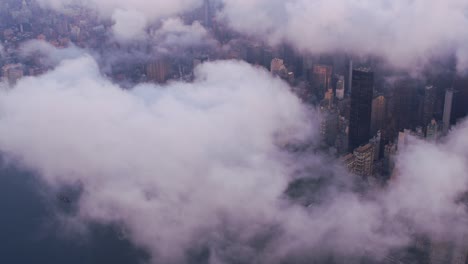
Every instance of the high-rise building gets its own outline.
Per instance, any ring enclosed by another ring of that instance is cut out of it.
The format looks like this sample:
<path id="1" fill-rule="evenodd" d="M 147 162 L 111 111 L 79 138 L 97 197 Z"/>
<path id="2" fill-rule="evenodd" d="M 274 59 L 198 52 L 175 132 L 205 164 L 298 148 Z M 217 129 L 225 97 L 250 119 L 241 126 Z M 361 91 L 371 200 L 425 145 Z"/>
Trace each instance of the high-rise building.
<path id="1" fill-rule="evenodd" d="M 424 91 L 423 108 L 422 119 L 424 127 L 425 126 L 429 125 L 434 116 L 436 97 L 436 88 L 433 86 L 426 86 Z"/>
<path id="2" fill-rule="evenodd" d="M 374 137 L 368 142 L 373 145 L 374 149 L 374 161 L 378 161 L 380 159 L 381 153 L 380 155 L 381 149 L 381 134 L 379 130 Z"/>
<path id="3" fill-rule="evenodd" d="M 337 151 L 337 154 L 342 155 L 348 152 L 348 138 L 349 124 L 348 120 L 344 117 L 343 116 L 339 116 L 338 121 L 338 131 L 335 143 L 335 147 Z"/>
<path id="4" fill-rule="evenodd" d="M 2 67 L 2 74 L 5 81 L 9 83 L 10 85 L 14 85 L 19 79 L 23 77 L 24 73 L 23 65 L 21 64 L 8 64 Z"/>
<path id="5" fill-rule="evenodd" d="M 453 101 L 454 90 L 452 89 L 448 89 L 446 90 L 445 99 L 444 109 L 443 118 L 443 133 L 445 136 L 448 132 L 450 127 L 451 121 L 451 117 Z"/>
<path id="6" fill-rule="evenodd" d="M 416 127 L 414 133 L 413 131 L 413 136 L 414 136 L 419 139 L 424 139 L 425 137 L 425 135 L 422 127 L 421 126 L 417 126 L 419 127 Z"/>
<path id="7" fill-rule="evenodd" d="M 348 85 L 347 89 L 347 93 L 350 94 L 351 94 L 352 88 L 353 72 L 353 60 L 351 60 L 349 61 L 348 72 L 348 80 L 347 85 Z"/>
<path id="8" fill-rule="evenodd" d="M 323 102 L 322 106 L 324 106 L 330 109 L 333 106 L 334 102 L 334 94 L 332 89 L 331 88 L 325 93 Z"/>
<path id="9" fill-rule="evenodd" d="M 417 83 L 416 81 L 410 78 L 403 78 L 395 83 L 395 85 L 392 90 L 393 92 L 392 101 L 391 118 L 394 123 L 395 127 L 395 131 L 401 131 L 405 129 L 414 129 L 418 125 L 418 121 L 420 116 L 418 110 Z"/>
<path id="10" fill-rule="evenodd" d="M 436 120 L 434 119 L 432 119 L 431 123 L 427 126 L 426 131 L 426 139 L 429 141 L 435 141 L 439 138 L 440 132 L 440 127 Z"/>
<path id="11" fill-rule="evenodd" d="M 288 75 L 288 71 L 285 65 L 283 60 L 278 58 L 275 58 L 271 60 L 270 70 L 273 75 L 278 76 L 282 78 L 287 79 Z"/>
<path id="12" fill-rule="evenodd" d="M 319 99 L 320 99 L 324 98 L 325 92 L 329 90 L 331 87 L 332 68 L 331 66 L 323 65 L 314 65 L 312 69 L 312 81 L 314 88 L 315 91 Z"/>
<path id="13" fill-rule="evenodd" d="M 356 160 L 354 155 L 351 153 L 350 153 L 343 157 L 342 156 L 342 161 L 345 166 L 349 172 L 354 173 L 355 163 Z"/>
<path id="14" fill-rule="evenodd" d="M 398 139 L 398 143 L 397 147 L 398 151 L 400 151 L 402 150 L 408 145 L 410 136 L 412 135 L 411 131 L 407 129 L 403 130 L 405 131 L 399 132 Z"/>
<path id="15" fill-rule="evenodd" d="M 340 115 L 344 117 L 348 120 L 350 119 L 350 113 L 351 103 L 351 99 L 349 98 L 345 98 L 345 99 L 337 101 L 336 103 L 336 107 L 338 108 Z"/>
<path id="16" fill-rule="evenodd" d="M 349 151 L 352 151 L 356 148 L 367 143 L 370 138 L 371 120 L 372 104 L 374 80 L 374 74 L 368 69 L 358 69 L 353 71 L 351 101 L 349 136 Z"/>
<path id="17" fill-rule="evenodd" d="M 452 243 L 448 241 L 433 241 L 431 242 L 430 251 L 430 264 L 443 264 L 450 263 L 451 259 Z"/>
<path id="18" fill-rule="evenodd" d="M 395 166 L 395 156 L 397 151 L 397 147 L 395 144 L 391 143 L 388 144 L 384 146 L 384 173 L 387 175 L 391 175 Z"/>
<path id="19" fill-rule="evenodd" d="M 373 135 L 375 134 L 385 126 L 384 121 L 385 123 L 386 105 L 386 100 L 384 96 L 380 95 L 375 97 L 372 101 L 372 105 L 371 124 L 371 134 Z"/>
<path id="20" fill-rule="evenodd" d="M 170 64 L 168 61 L 164 60 L 157 60 L 146 65 L 146 71 L 147 79 L 154 82 L 163 83 L 168 80 L 170 73 Z"/>
<path id="21" fill-rule="evenodd" d="M 464 264 L 467 262 L 468 258 L 468 237 L 465 235 L 461 235 L 463 236 L 458 237 L 455 241 L 452 252 L 451 264 Z"/>
<path id="22" fill-rule="evenodd" d="M 322 137 L 325 143 L 330 146 L 334 146 L 335 144 L 338 133 L 339 125 L 339 117 L 338 113 L 336 109 L 332 109 L 325 107 L 321 107 L 321 111 L 322 117 L 320 129 Z"/>
<path id="23" fill-rule="evenodd" d="M 343 100 L 345 95 L 345 85 L 344 76 L 340 75 L 337 75 L 336 90 L 335 89 L 336 98 L 339 100 Z"/>
<path id="24" fill-rule="evenodd" d="M 354 171 L 356 175 L 364 177 L 368 177 L 373 175 L 374 155 L 375 151 L 374 146 L 373 144 L 367 144 L 365 145 L 360 147 L 354 150 L 353 154 L 354 154 L 355 158 L 354 167 Z"/>
<path id="25" fill-rule="evenodd" d="M 466 235 L 460 235 L 451 239 L 443 238 L 432 238 L 430 242 L 429 251 L 429 264 L 465 264 L 468 259 L 468 246 L 467 239 Z"/>
<path id="26" fill-rule="evenodd" d="M 210 0 L 204 0 L 203 10 L 204 12 L 203 23 L 205 28 L 210 29 L 212 25 L 212 21 L 211 8 Z"/>
<path id="27" fill-rule="evenodd" d="M 468 76 L 464 76 L 466 77 L 457 77 L 454 81 L 453 86 L 455 91 L 457 91 L 455 96 L 454 97 L 453 105 L 452 110 L 452 124 L 453 124 L 464 118 L 468 115 L 468 104 L 465 102 L 468 102 Z"/>

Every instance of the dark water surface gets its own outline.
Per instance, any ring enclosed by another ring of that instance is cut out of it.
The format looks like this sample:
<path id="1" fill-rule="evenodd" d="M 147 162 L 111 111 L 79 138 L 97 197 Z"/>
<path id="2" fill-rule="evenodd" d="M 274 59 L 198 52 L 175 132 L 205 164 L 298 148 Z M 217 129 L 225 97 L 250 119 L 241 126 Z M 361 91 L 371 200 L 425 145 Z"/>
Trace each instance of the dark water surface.
<path id="1" fill-rule="evenodd" d="M 26 173 L 14 168 L 1 167 L 0 172 L 0 264 L 99 264 L 125 264 L 142 263 L 145 257 L 141 251 L 134 248 L 128 241 L 120 240 L 114 228 L 96 225 L 91 228 L 87 235 L 63 235 L 64 230 L 57 226 L 56 209 L 67 205 L 53 194 L 47 194 L 47 192 L 30 173 Z"/>

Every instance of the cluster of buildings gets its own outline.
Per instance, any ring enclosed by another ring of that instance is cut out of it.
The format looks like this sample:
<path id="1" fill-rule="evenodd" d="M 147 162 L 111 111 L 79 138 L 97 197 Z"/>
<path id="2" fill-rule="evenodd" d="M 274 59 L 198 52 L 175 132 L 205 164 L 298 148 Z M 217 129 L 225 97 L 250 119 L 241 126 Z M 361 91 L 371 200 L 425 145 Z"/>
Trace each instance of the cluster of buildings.
<path id="1" fill-rule="evenodd" d="M 41 74 L 49 70 L 49 66 L 42 63 L 41 54 L 23 54 L 21 48 L 27 42 L 33 40 L 43 41 L 59 49 L 65 48 L 73 45 L 99 53 L 98 60 L 108 77 L 118 82 L 127 82 L 131 83 L 148 82 L 162 83 L 175 78 L 189 80 L 193 74 L 193 69 L 197 62 L 206 60 L 205 56 L 215 59 L 221 56 L 206 48 L 191 48 L 180 54 L 160 54 L 150 41 L 124 44 L 118 43 L 112 36 L 111 29 L 114 22 L 101 18 L 95 11 L 76 5 L 69 5 L 66 14 L 63 14 L 42 8 L 36 0 L 5 0 L 0 2 L 0 77 L 12 85 L 21 77 Z M 199 21 L 208 29 L 217 29 L 213 16 L 213 5 L 210 0 L 205 0 L 204 5 L 199 9 L 184 17 L 188 23 L 195 20 Z"/>
<path id="2" fill-rule="evenodd" d="M 312 63 L 305 57 L 297 57 L 285 47 L 281 50 L 269 50 L 269 56 L 273 55 L 269 64 L 269 69 L 272 74 L 281 78 L 290 84 L 303 101 L 319 107 L 321 115 L 320 132 L 324 148 L 339 157 L 350 172 L 372 182 L 384 184 L 395 174 L 395 155 L 411 142 L 411 138 L 436 142 L 448 133 L 451 127 L 468 114 L 468 79 L 458 78 L 450 74 L 425 76 L 423 81 L 402 73 L 385 76 L 386 72 L 380 72 L 364 66 L 369 62 L 354 63 L 351 58 L 342 65 L 330 61 L 317 59 Z"/>
<path id="3" fill-rule="evenodd" d="M 319 100 L 321 115 L 320 130 L 325 148 L 329 148 L 340 157 L 350 172 L 368 179 L 386 180 L 391 177 L 394 165 L 393 158 L 398 150 L 403 148 L 409 137 L 415 137 L 421 139 L 435 142 L 448 133 L 450 128 L 461 118 L 466 117 L 467 107 L 464 103 L 468 86 L 468 82 L 459 80 L 458 85 L 452 82 L 449 86 L 444 88 L 433 85 L 427 85 L 407 77 L 402 77 L 383 89 L 376 87 L 375 73 L 370 68 L 358 67 L 353 67 L 353 63 L 349 63 L 349 69 L 344 74 L 339 72 L 334 74 L 332 66 L 322 65 L 314 65 L 311 69 L 311 91 Z M 350 80 L 347 85 L 345 80 Z"/>
<path id="4" fill-rule="evenodd" d="M 105 29 L 109 27 L 97 18 L 97 14 L 85 9 L 77 7 L 71 8 L 69 13 L 65 15 L 41 8 L 37 2 L 33 0 L 6 0 L 0 2 L 0 44 L 3 51 L 0 55 L 0 72 L 2 79 L 13 85 L 20 77 L 38 75 L 48 70 L 48 66 L 43 64 L 41 58 L 40 54 L 24 54 L 21 48 L 27 41 L 36 40 L 44 41 L 57 48 L 66 48 L 72 43 L 80 47 L 87 48 L 97 47 L 102 43 L 105 38 Z"/>
<path id="5" fill-rule="evenodd" d="M 269 70 L 272 74 L 285 80 L 304 102 L 319 107 L 321 114 L 320 132 L 323 140 L 323 147 L 336 155 L 350 172 L 370 182 L 383 183 L 391 179 L 395 172 L 395 155 L 409 143 L 411 138 L 436 142 L 449 132 L 451 126 L 468 114 L 468 80 L 432 74 L 423 82 L 406 75 L 399 75 L 396 79 L 381 81 L 383 73 L 371 68 L 358 66 L 368 62 L 354 63 L 348 56 L 343 64 L 328 58 L 316 58 L 296 54 L 290 46 L 284 45 L 274 48 L 258 41 L 246 39 L 229 30 L 214 19 L 214 2 L 206 0 L 201 8 L 183 16 L 187 23 L 198 19 L 222 48 L 205 47 L 189 48 L 180 54 L 157 54 L 149 43 L 134 43 L 126 46 L 115 42 L 109 37 L 112 22 L 101 19 L 95 12 L 79 7 L 71 7 L 66 15 L 43 9 L 33 0 L 2 0 L 0 4 L 0 39 L 3 50 L 0 54 L 0 76 L 6 82 L 13 85 L 24 76 L 41 74 L 49 69 L 42 63 L 39 55 L 23 56 L 19 49 L 26 41 L 34 39 L 45 41 L 58 48 L 68 47 L 72 43 L 79 47 L 88 48 L 103 54 L 111 53 L 113 60 L 99 62 L 106 64 L 109 78 L 119 82 L 148 82 L 163 83 L 171 79 L 180 79 L 190 81 L 193 77 L 193 69 L 205 60 L 228 59 L 238 59 Z M 426 251 L 431 252 L 430 263 L 463 263 L 467 256 L 454 250 L 455 246 L 447 242 L 433 243 Z M 145 54 L 144 58 L 138 57 L 134 59 L 128 57 L 114 58 L 116 54 Z M 448 254 L 452 260 L 447 262 Z"/>

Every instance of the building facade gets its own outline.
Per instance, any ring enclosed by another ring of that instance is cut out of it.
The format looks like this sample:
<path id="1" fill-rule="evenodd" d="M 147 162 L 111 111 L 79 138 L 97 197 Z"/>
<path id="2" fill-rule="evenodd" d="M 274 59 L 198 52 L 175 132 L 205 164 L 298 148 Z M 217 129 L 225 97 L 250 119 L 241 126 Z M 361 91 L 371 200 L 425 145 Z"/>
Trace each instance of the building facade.
<path id="1" fill-rule="evenodd" d="M 360 69 L 356 70 L 353 70 L 351 100 L 350 116 L 349 139 L 349 151 L 352 151 L 358 147 L 367 143 L 370 138 L 371 121 L 374 78 L 374 73 L 367 69 Z"/>

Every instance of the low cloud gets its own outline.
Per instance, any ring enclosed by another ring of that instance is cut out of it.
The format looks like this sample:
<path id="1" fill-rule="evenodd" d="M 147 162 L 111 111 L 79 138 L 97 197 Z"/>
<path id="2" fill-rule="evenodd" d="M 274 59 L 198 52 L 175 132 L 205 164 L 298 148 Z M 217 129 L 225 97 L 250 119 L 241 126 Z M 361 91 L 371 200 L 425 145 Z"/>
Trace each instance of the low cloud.
<path id="1" fill-rule="evenodd" d="M 242 0 L 238 1 L 224 0 L 225 6 L 220 14 L 232 28 L 258 38 L 266 40 L 273 44 L 287 42 L 303 52 L 317 54 L 323 53 L 346 52 L 357 55 L 375 55 L 382 56 L 395 66 L 405 68 L 410 68 L 427 63 L 432 56 L 456 54 L 458 61 L 459 71 L 464 71 L 468 60 L 466 44 L 468 33 L 467 28 L 468 18 L 467 14 L 468 4 L 465 0 L 420 0 L 412 1 L 402 0 L 392 1 L 380 0 L 376 1 L 370 0 L 361 1 L 349 0 L 325 1 L 289 0 L 285 1 L 279 0 Z"/>
<path id="2" fill-rule="evenodd" d="M 217 42 L 212 38 L 207 30 L 197 21 L 194 22 L 188 25 L 178 18 L 170 18 L 162 21 L 162 26 L 152 33 L 153 42 L 157 44 L 157 49 L 166 53 L 177 53 L 177 51 L 187 47 L 198 47 L 211 46 L 215 47 Z"/>
<path id="3" fill-rule="evenodd" d="M 449 56 L 456 55 L 459 73 L 466 73 L 468 62 L 468 49 L 465 44 L 468 40 L 468 31 L 466 26 L 468 22 L 468 3 L 464 0 L 417 0 L 413 1 L 403 0 L 390 1 L 384 0 L 368 0 L 360 1 L 354 0 L 318 1 L 298 0 L 220 0 L 212 1 L 213 5 L 221 3 L 222 8 L 217 14 L 217 19 L 226 22 L 232 29 L 274 45 L 288 43 L 301 52 L 307 54 L 315 54 L 344 52 L 359 56 L 366 55 L 374 55 L 383 57 L 392 65 L 399 68 L 410 69 L 421 67 L 430 62 L 431 57 Z M 80 3 L 98 11 L 102 16 L 113 19 L 115 23 L 113 31 L 120 41 L 129 41 L 141 39 L 149 23 L 159 22 L 161 19 L 176 18 L 203 5 L 203 0 L 150 1 L 141 0 L 131 1 L 88 0 Z M 38 0 L 42 5 L 62 10 L 73 1 Z"/>
<path id="4" fill-rule="evenodd" d="M 452 133 L 448 141 L 439 145 L 413 140 L 398 158 L 397 175 L 387 188 L 366 194 L 355 191 L 352 177 L 336 162 L 315 152 L 300 154 L 285 151 L 287 144 L 315 140 L 318 126 L 313 120 L 314 112 L 304 106 L 285 83 L 263 70 L 238 61 L 223 61 L 206 63 L 196 68 L 194 83 L 171 82 L 165 86 L 143 84 L 126 91 L 100 75 L 97 64 L 92 57 L 84 54 L 63 59 L 55 69 L 41 76 L 22 78 L 13 89 L 0 91 L 0 150 L 20 165 L 36 172 L 51 189 L 78 184 L 82 189 L 75 218 L 81 222 L 96 221 L 106 224 L 117 223 L 123 225 L 130 240 L 150 253 L 154 263 L 186 263 L 194 253 L 206 250 L 209 254 L 201 254 L 210 263 L 281 263 L 285 260 L 315 260 L 332 255 L 346 259 L 367 255 L 378 258 L 386 255 L 392 249 L 406 246 L 419 234 L 447 238 L 463 236 L 468 216 L 460 199 L 467 188 L 468 178 L 467 123 L 463 124 Z M 307 180 L 326 183 L 321 186 L 317 201 L 304 206 L 293 201 L 284 194 L 299 172 Z"/>
<path id="5" fill-rule="evenodd" d="M 115 23 L 112 28 L 114 36 L 121 41 L 137 41 L 145 38 L 146 34 L 145 29 L 148 23 L 145 16 L 140 13 L 136 11 L 130 10 L 124 10 L 118 9 L 112 14 L 112 19 Z"/>
<path id="6" fill-rule="evenodd" d="M 102 16 L 106 18 L 111 18 L 114 22 L 113 33 L 118 40 L 126 42 L 132 41 L 140 39 L 144 36 L 145 30 L 149 23 L 157 22 L 161 19 L 179 15 L 185 12 L 190 11 L 197 7 L 201 6 L 202 0 L 183 0 L 167 1 L 163 0 L 151 1 L 138 0 L 134 1 L 118 0 L 91 0 L 81 1 L 69 0 L 65 1 L 47 0 L 38 0 L 42 6 L 52 8 L 61 11 L 65 11 L 70 4 L 76 4 L 83 5 L 97 11 Z"/>
<path id="7" fill-rule="evenodd" d="M 58 49 L 49 43 L 44 41 L 36 40 L 32 40 L 27 42 L 26 42 L 21 46 L 19 50 L 21 56 L 26 57 L 30 56 L 38 58 L 41 58 L 41 65 L 50 67 L 54 67 L 61 63 L 62 61 L 67 60 L 78 58 L 84 55 L 86 53 L 82 50 L 71 44 L 68 48 Z"/>

